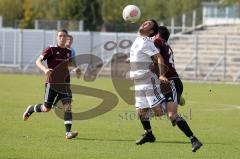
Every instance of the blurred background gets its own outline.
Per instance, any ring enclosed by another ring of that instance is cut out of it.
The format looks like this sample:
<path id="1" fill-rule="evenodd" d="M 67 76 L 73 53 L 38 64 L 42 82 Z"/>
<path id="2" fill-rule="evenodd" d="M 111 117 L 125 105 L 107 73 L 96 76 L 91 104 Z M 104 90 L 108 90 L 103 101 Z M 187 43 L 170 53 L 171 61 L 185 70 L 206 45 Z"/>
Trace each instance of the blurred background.
<path id="1" fill-rule="evenodd" d="M 123 0 L 119 1 L 115 0 L 46 0 L 0 0 L 0 72 L 7 72 L 40 73 L 35 65 L 35 61 L 43 49 L 48 46 L 56 43 L 56 30 L 62 28 L 67 28 L 74 39 L 73 46 L 78 55 L 83 54 L 91 54 L 100 57 L 103 61 L 104 65 L 100 74 L 103 76 L 110 76 L 111 70 L 110 62 L 113 56 L 118 53 L 128 54 L 132 42 L 137 36 L 136 32 L 141 22 L 147 19 L 156 19 L 160 25 L 166 25 L 171 33 L 171 37 L 169 41 L 173 49 L 175 57 L 176 68 L 182 78 L 186 80 L 209 81 L 240 82 L 240 11 L 239 0 L 147 0 Z M 135 4 L 140 8 L 142 15 L 138 23 L 132 24 L 124 22 L 122 18 L 122 9 L 129 4 Z M 120 73 L 122 68 L 118 66 Z"/>

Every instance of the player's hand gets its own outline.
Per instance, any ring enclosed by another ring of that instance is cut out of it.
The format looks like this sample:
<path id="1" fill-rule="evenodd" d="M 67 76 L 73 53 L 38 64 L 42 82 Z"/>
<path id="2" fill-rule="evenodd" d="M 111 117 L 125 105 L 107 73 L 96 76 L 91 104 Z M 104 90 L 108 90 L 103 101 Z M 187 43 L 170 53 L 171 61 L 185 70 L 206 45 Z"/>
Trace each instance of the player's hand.
<path id="1" fill-rule="evenodd" d="M 128 58 L 124 61 L 127 63 L 130 63 L 130 58 Z"/>
<path id="2" fill-rule="evenodd" d="M 45 75 L 47 75 L 49 77 L 53 70 L 51 69 L 45 69 L 44 71 Z"/>
<path id="3" fill-rule="evenodd" d="M 78 68 L 76 68 L 72 71 L 76 72 L 76 77 L 79 79 L 81 75 L 81 71 L 80 68 L 76 67 Z"/>
<path id="4" fill-rule="evenodd" d="M 151 63 L 149 66 L 149 69 L 152 71 L 154 71 L 154 67 L 155 69 L 154 64 L 155 63 Z"/>
<path id="5" fill-rule="evenodd" d="M 160 82 L 164 82 L 165 83 L 169 82 L 169 81 L 165 76 L 161 75 L 159 78 Z"/>

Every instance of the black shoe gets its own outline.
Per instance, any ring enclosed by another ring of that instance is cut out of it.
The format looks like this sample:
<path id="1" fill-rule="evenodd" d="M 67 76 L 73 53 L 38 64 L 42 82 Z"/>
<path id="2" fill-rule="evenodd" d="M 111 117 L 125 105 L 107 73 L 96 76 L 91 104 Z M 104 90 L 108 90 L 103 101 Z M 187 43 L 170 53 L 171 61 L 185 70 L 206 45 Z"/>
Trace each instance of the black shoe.
<path id="1" fill-rule="evenodd" d="M 192 148 L 192 152 L 195 152 L 203 145 L 195 136 L 192 140 L 191 138 Z"/>
<path id="2" fill-rule="evenodd" d="M 147 132 L 145 133 L 144 133 L 140 139 L 136 141 L 136 142 L 137 145 L 141 145 L 147 142 L 152 142 L 150 143 L 155 142 L 156 139 L 152 133 L 153 132 Z"/>
<path id="3" fill-rule="evenodd" d="M 30 112 L 30 108 L 33 108 L 31 107 L 33 106 L 29 105 L 26 110 L 23 114 L 23 119 L 24 121 L 29 120 L 27 119 L 31 116 L 32 112 Z"/>

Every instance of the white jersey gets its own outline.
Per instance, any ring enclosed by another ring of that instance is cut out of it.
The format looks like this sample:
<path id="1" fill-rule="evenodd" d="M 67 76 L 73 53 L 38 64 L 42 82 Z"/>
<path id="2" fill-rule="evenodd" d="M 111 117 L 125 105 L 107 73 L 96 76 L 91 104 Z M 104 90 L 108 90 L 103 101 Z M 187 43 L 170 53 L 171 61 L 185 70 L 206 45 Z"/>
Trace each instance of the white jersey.
<path id="1" fill-rule="evenodd" d="M 147 77 L 150 71 L 149 68 L 149 66 L 152 62 L 151 56 L 155 55 L 155 54 L 159 53 L 158 49 L 155 46 L 152 40 L 148 37 L 144 37 L 140 36 L 139 38 L 138 36 L 132 45 L 130 51 L 130 66 L 131 64 L 130 77 L 132 79 L 141 79 Z"/>

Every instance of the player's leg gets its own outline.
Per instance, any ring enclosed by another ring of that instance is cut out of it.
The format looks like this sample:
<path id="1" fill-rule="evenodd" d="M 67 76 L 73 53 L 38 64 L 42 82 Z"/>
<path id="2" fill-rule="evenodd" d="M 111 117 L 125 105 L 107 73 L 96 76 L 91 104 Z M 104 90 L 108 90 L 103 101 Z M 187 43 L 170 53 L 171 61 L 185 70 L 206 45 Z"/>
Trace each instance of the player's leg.
<path id="1" fill-rule="evenodd" d="M 137 111 L 138 116 L 140 120 L 144 130 L 146 131 L 144 132 L 152 132 L 151 126 L 149 118 L 149 114 L 148 111 L 149 113 L 149 108 L 139 108 Z"/>
<path id="2" fill-rule="evenodd" d="M 180 130 L 189 138 L 192 144 L 192 151 L 194 152 L 202 146 L 202 144 L 194 135 L 188 124 L 185 119 L 178 115 L 177 110 L 177 104 L 175 102 L 171 101 L 172 102 L 168 102 L 167 105 L 168 116 L 171 121 L 173 126 L 177 125 Z"/>
<path id="3" fill-rule="evenodd" d="M 135 104 L 137 112 L 138 117 L 142 125 L 145 132 L 141 137 L 141 138 L 136 141 L 136 144 L 139 145 L 143 144 L 147 142 L 154 142 L 155 140 L 155 138 L 152 132 L 149 116 L 148 109 L 149 111 L 149 106 L 146 98 L 145 89 L 145 85 L 141 83 L 145 83 L 146 81 L 144 80 L 142 81 L 135 82 Z"/>
<path id="4" fill-rule="evenodd" d="M 145 132 L 140 139 L 136 141 L 136 144 L 139 145 L 143 144 L 147 142 L 155 142 L 156 139 L 152 132 L 150 121 L 150 113 L 151 109 L 153 110 L 154 114 L 154 115 L 159 117 L 163 114 L 160 106 L 160 102 L 158 103 L 151 108 L 148 108 L 138 109 L 138 115 L 142 125 L 145 131 Z"/>
<path id="5" fill-rule="evenodd" d="M 72 123 L 72 115 L 71 106 L 71 102 L 63 102 L 64 112 L 64 123 L 66 131 L 66 139 L 70 139 L 75 138 L 78 134 L 78 132 L 76 131 L 71 132 L 73 131 L 71 131 Z"/>
<path id="6" fill-rule="evenodd" d="M 141 138 L 136 141 L 137 146 L 138 145 L 141 145 L 147 142 L 154 142 L 155 140 L 155 138 L 152 132 L 150 120 L 149 115 L 149 108 L 140 108 L 138 109 L 137 110 L 138 116 L 145 131 Z"/>
<path id="7" fill-rule="evenodd" d="M 171 92 L 165 95 L 167 106 L 167 110 L 168 116 L 171 121 L 173 126 L 177 125 L 180 130 L 191 140 L 192 146 L 192 151 L 194 152 L 202 146 L 202 144 L 193 134 L 193 133 L 185 119 L 178 115 L 178 110 L 177 112 L 178 107 L 178 92 L 179 94 L 180 96 L 182 92 L 181 86 L 181 82 L 182 81 L 178 82 L 171 80 L 170 82 Z M 178 91 L 177 93 L 176 83 L 179 90 L 179 93 Z"/>
<path id="8" fill-rule="evenodd" d="M 157 76 L 154 74 L 153 73 L 151 78 L 145 80 L 145 82 L 144 86 L 140 95 L 140 99 L 142 96 L 142 103 L 142 107 L 147 106 L 148 106 L 148 109 L 141 109 L 138 111 L 140 115 L 139 116 L 142 124 L 146 132 L 145 133 L 142 138 L 141 138 L 135 143 L 138 144 L 142 144 L 146 142 L 154 142 L 155 140 L 155 138 L 152 132 L 152 130 L 150 124 L 149 116 L 150 116 L 149 112 L 149 108 L 153 109 L 155 115 L 159 116 L 161 115 L 160 104 L 164 99 L 163 95 L 160 93 L 160 89 L 159 84 L 156 84 L 159 82 Z M 136 98 L 136 102 L 137 100 L 139 98 Z M 139 101 L 140 104 L 139 105 L 141 104 Z"/>
<path id="9" fill-rule="evenodd" d="M 72 100 L 72 95 L 71 91 L 69 87 L 66 88 L 67 92 L 61 93 L 58 94 L 59 101 L 60 100 L 61 100 L 63 105 L 64 111 L 64 123 L 66 131 L 66 139 L 70 139 L 75 138 L 78 134 L 78 132 L 76 131 L 71 131 L 72 125 L 72 104 L 71 106 Z"/>
<path id="10" fill-rule="evenodd" d="M 174 78 L 172 81 L 172 82 L 174 85 L 176 89 L 177 95 L 177 103 L 181 106 L 185 105 L 185 100 L 183 96 L 182 97 L 183 90 L 183 86 L 182 82 L 180 78 Z"/>
<path id="11" fill-rule="evenodd" d="M 50 84 L 46 84 L 45 91 L 45 100 L 44 104 L 41 104 L 29 105 L 26 110 L 23 114 L 23 119 L 24 121 L 28 120 L 29 117 L 35 112 L 46 112 L 50 111 L 54 100 L 57 95 L 56 91 L 54 91 L 54 90 L 50 88 Z"/>
<path id="12" fill-rule="evenodd" d="M 160 82 L 158 78 L 154 73 L 152 77 L 151 76 L 151 81 L 149 85 L 146 88 L 146 92 L 145 90 L 146 96 L 146 97 L 148 104 L 153 111 L 155 116 L 159 117 L 163 115 L 164 111 L 162 109 L 162 103 L 164 102 L 165 98 L 163 94 L 162 93 L 162 89 L 161 89 L 159 84 Z"/>
<path id="13" fill-rule="evenodd" d="M 157 117 L 161 117 L 164 113 L 163 109 L 162 111 L 162 106 L 160 104 L 152 108 L 153 111 L 155 116 Z"/>

